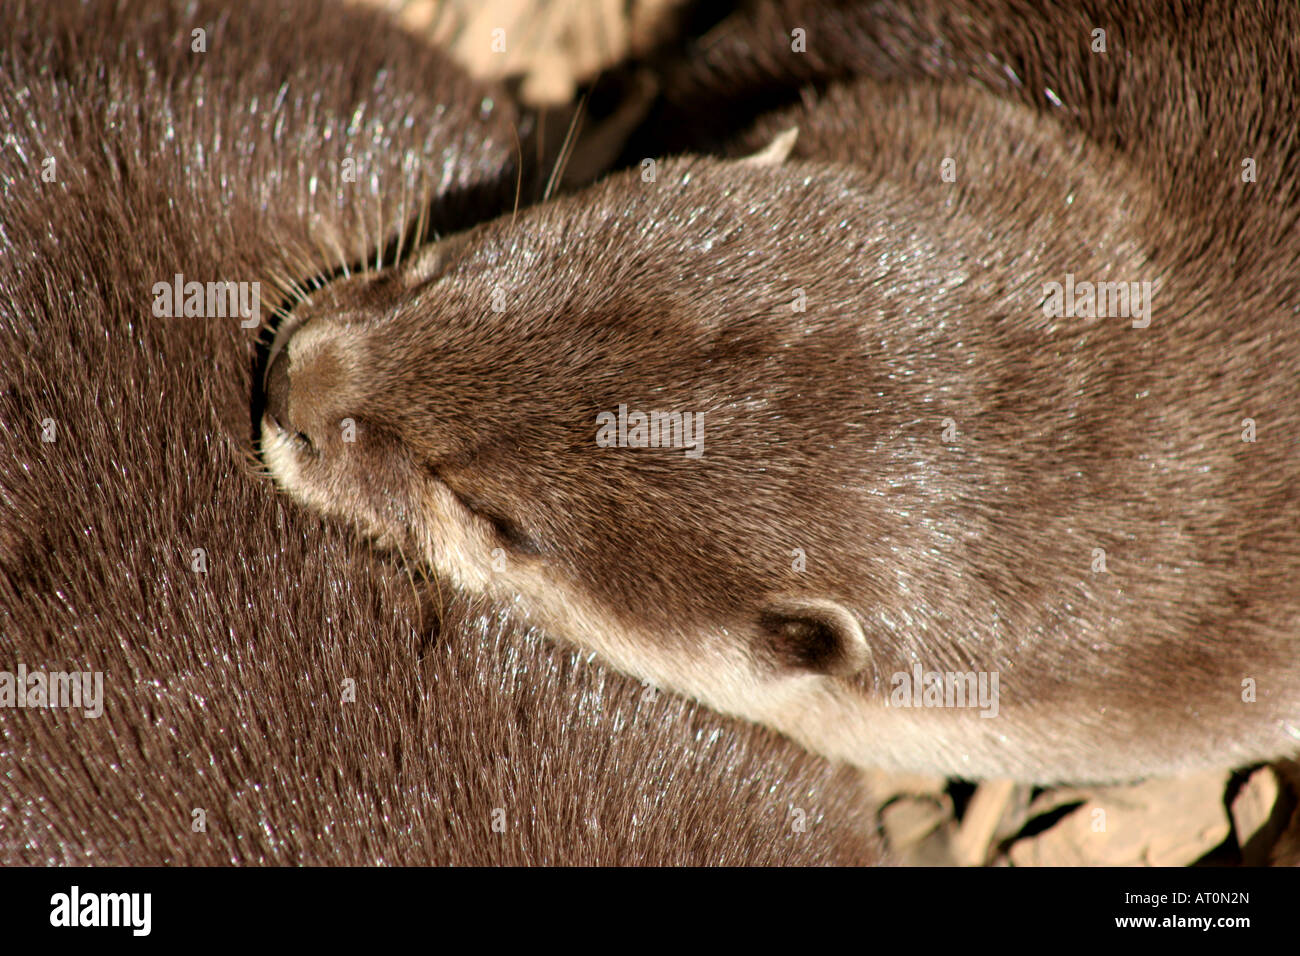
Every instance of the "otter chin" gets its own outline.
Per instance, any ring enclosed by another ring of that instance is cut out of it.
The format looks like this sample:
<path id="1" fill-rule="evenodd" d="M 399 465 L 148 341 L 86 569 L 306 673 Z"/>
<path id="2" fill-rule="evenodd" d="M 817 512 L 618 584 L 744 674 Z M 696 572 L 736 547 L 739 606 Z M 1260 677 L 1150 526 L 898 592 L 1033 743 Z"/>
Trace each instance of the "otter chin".
<path id="1" fill-rule="evenodd" d="M 1121 779 L 1260 760 L 1300 749 L 1300 530 L 1294 521 L 1300 466 L 1281 443 L 1243 443 L 1236 425 L 1251 409 L 1281 435 L 1300 432 L 1300 341 L 1271 311 L 1247 324 L 1205 296 L 1229 275 L 1169 252 L 1159 192 L 1122 156 L 975 89 L 912 89 L 862 82 L 771 120 L 763 135 L 793 127 L 749 160 L 690 157 L 661 161 L 651 180 L 634 171 L 431 245 L 391 269 L 329 283 L 301 306 L 278 336 L 269 365 L 262 453 L 278 484 L 306 506 L 353 523 L 381 545 L 420 557 L 436 579 L 507 604 L 554 636 L 587 647 L 627 673 L 777 729 L 832 759 L 891 769 L 1048 782 Z M 1098 283 L 1147 282 L 1150 322 L 1045 309 L 1045 287 L 1070 275 Z M 928 149 L 920 114 L 939 140 L 960 131 L 966 172 L 957 185 L 922 171 L 912 154 L 862 140 L 907 127 L 916 150 Z M 1260 359 L 1248 368 L 1222 362 L 1245 350 Z"/>

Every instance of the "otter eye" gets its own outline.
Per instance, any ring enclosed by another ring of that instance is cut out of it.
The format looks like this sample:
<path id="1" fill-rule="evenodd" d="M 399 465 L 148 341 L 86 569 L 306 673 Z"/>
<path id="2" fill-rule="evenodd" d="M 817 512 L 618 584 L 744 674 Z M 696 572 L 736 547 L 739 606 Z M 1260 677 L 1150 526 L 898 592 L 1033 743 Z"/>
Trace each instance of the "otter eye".
<path id="1" fill-rule="evenodd" d="M 473 494 L 462 492 L 453 487 L 437 469 L 429 468 L 430 472 L 459 502 L 465 508 L 491 527 L 496 537 L 505 545 L 515 552 L 528 555 L 541 555 L 544 551 L 540 543 L 514 521 L 502 515 Z"/>
<path id="2" fill-rule="evenodd" d="M 483 519 L 489 523 L 498 537 L 512 549 L 523 554 L 537 555 L 541 554 L 541 547 L 535 540 L 510 520 L 481 510 L 471 509 L 476 511 Z"/>
<path id="3" fill-rule="evenodd" d="M 306 432 L 297 431 L 290 433 L 293 442 L 300 452 L 310 455 L 314 459 L 319 459 L 321 456 L 321 450 Z"/>

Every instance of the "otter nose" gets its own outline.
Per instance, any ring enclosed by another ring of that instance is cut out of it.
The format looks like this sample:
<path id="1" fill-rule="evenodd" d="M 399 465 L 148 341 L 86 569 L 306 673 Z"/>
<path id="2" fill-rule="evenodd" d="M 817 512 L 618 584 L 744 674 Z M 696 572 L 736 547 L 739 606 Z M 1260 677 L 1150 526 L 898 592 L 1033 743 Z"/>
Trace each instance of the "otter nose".
<path id="1" fill-rule="evenodd" d="M 297 431 L 289 417 L 289 366 L 288 349 L 281 346 L 273 357 L 265 381 L 266 411 L 279 427 L 290 432 Z"/>

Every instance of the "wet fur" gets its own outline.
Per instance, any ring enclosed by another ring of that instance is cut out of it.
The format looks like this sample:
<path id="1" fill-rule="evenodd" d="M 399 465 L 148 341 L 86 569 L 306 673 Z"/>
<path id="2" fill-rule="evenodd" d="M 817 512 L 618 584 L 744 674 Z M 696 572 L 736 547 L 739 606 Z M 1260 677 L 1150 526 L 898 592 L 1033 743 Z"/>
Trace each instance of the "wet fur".
<path id="1" fill-rule="evenodd" d="M 106 699 L 101 719 L 65 711 L 0 709 L 0 863 L 26 863 L 822 863 L 870 861 L 875 850 L 853 780 L 767 732 L 720 718 L 691 703 L 660 695 L 523 630 L 498 608 L 466 602 L 449 588 L 420 603 L 406 569 L 277 495 L 253 455 L 249 414 L 259 337 L 230 319 L 155 319 L 151 286 L 179 271 L 192 280 L 260 281 L 272 301 L 309 277 L 372 257 L 431 206 L 430 227 L 447 230 L 504 209 L 515 189 L 510 105 L 479 116 L 484 91 L 376 13 L 308 0 L 241 5 L 135 2 L 90 4 L 41 0 L 0 6 L 0 128 L 16 137 L 0 154 L 0 329 L 6 342 L 0 385 L 0 668 L 104 670 Z M 344 184 L 338 174 L 344 156 L 359 158 L 359 183 Z M 190 29 L 208 28 L 208 54 L 189 53 Z M 58 183 L 40 181 L 40 159 L 56 156 Z M 207 574 L 191 570 L 191 549 L 207 549 Z M 44 417 L 58 423 L 57 443 L 39 440 Z M 191 832 L 194 808 L 207 810 L 207 832 Z M 344 679 L 355 680 L 356 703 L 341 703 Z M 792 806 L 808 814 L 807 832 L 797 831 Z M 505 833 L 492 831 L 494 809 L 504 809 Z"/>
<path id="2" fill-rule="evenodd" d="M 772 95 L 812 82 L 806 104 L 762 122 L 727 150 L 754 149 L 780 128 L 801 127 L 795 158 L 776 169 L 696 157 L 661 162 L 655 184 L 629 173 L 450 243 L 442 264 L 325 289 L 303 313 L 315 341 L 337 381 L 292 411 L 317 447 L 274 472 L 303 501 L 421 554 L 444 575 L 518 605 L 547 629 L 594 648 L 621 668 L 775 727 L 834 757 L 899 769 L 1044 781 L 1120 779 L 1261 760 L 1295 751 L 1300 734 L 1300 463 L 1300 341 L 1297 337 L 1297 45 L 1292 13 L 1252 14 L 1212 5 L 1208 17 L 1172 18 L 1145 5 L 1043 12 L 985 3 L 944 15 L 924 6 L 801 4 L 738 15 L 705 42 L 669 97 Z M 762 624 L 770 607 L 793 596 L 837 602 L 860 622 L 870 662 L 851 678 L 832 672 L 833 654 L 807 668 Z M 595 415 L 619 406 L 705 411 L 709 438 L 704 458 L 596 448 Z M 885 708 L 893 672 L 926 669 L 1001 673 L 1001 714 Z M 1126 318 L 1046 319 L 1042 285 L 1065 277 L 1156 283 L 1152 327 L 1133 330 Z M 789 27 L 810 26 L 810 57 L 789 55 Z M 360 426 L 356 447 L 339 445 L 334 424 L 346 413 Z M 1109 28 L 1107 56 L 1087 51 L 1092 26 Z M 1257 158 L 1260 182 L 1242 184 L 1240 159 Z M 957 158 L 958 183 L 939 181 L 940 160 Z M 486 570 L 496 547 L 511 556 L 504 573 Z M 1258 421 L 1259 442 L 1241 441 L 1242 419 Z M 1108 572 L 1093 573 L 1093 548 L 1106 549 Z M 795 289 L 807 291 L 808 313 L 792 313 Z M 791 569 L 793 548 L 807 552 L 807 571 Z M 1256 682 L 1258 701 L 1243 702 L 1243 681 Z M 961 437 L 940 438 L 948 417 Z"/>

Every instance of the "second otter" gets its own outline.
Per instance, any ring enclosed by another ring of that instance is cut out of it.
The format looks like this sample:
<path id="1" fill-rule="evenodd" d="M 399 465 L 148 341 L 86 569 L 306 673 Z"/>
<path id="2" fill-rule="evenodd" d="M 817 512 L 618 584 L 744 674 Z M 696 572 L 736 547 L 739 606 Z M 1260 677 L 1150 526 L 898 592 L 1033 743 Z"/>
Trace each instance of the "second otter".
<path id="1" fill-rule="evenodd" d="M 828 756 L 888 768 L 1048 781 L 1121 778 L 1257 760 L 1300 749 L 1300 460 L 1300 348 L 1287 276 L 1296 263 L 1193 259 L 1184 233 L 1234 228 L 1170 215 L 1162 181 L 1133 157 L 989 93 L 955 86 L 861 82 L 763 124 L 755 145 L 777 130 L 799 129 L 794 158 L 766 151 L 758 162 L 684 158 L 614 177 L 588 190 L 436 244 L 393 271 L 339 281 L 317 293 L 282 331 L 271 369 L 262 453 L 281 486 L 305 504 L 356 523 L 380 542 L 415 554 L 456 585 L 509 602 L 556 635 L 593 648 L 621 669 L 779 729 Z M 1295 256 L 1291 209 L 1277 208 L 1275 254 Z M 637 411 L 669 422 L 668 441 L 645 441 Z M 698 457 L 672 431 L 675 422 L 702 424 Z"/>

